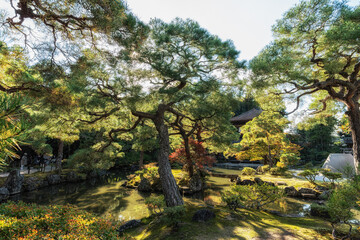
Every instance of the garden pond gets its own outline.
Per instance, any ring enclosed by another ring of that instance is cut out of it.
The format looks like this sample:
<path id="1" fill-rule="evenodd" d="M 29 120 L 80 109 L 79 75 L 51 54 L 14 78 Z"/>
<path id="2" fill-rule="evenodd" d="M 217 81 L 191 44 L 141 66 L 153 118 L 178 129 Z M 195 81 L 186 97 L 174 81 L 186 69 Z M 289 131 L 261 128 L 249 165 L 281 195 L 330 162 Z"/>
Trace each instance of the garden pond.
<path id="1" fill-rule="evenodd" d="M 78 208 L 92 212 L 98 215 L 124 221 L 134 219 L 138 219 L 149 216 L 150 213 L 144 202 L 146 197 L 150 197 L 150 193 L 143 193 L 139 192 L 135 189 L 126 188 L 121 186 L 125 180 L 125 176 L 114 173 L 102 180 L 94 179 L 79 183 L 64 184 L 47 187 L 35 191 L 22 193 L 11 197 L 10 200 L 16 201 L 20 200 L 27 202 L 47 205 L 52 204 L 64 205 L 69 204 L 77 206 Z M 217 205 L 221 204 L 221 197 L 220 192 L 228 188 L 231 184 L 228 178 L 212 177 L 208 179 L 209 188 L 204 191 L 204 192 L 189 196 L 184 196 L 184 199 L 187 204 L 192 204 L 205 207 L 208 204 L 213 205 Z M 270 211 L 279 215 L 293 217 L 303 217 L 309 212 L 312 201 L 305 201 L 300 199 L 287 198 L 267 206 L 265 210 Z"/>

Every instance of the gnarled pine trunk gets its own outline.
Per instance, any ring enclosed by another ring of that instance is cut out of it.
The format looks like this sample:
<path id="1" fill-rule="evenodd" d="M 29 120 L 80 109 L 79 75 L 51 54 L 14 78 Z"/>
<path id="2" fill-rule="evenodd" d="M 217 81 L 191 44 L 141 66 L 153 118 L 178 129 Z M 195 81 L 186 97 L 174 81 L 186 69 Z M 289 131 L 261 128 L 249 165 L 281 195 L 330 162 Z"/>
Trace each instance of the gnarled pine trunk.
<path id="1" fill-rule="evenodd" d="M 353 148 L 353 154 L 356 174 L 359 174 L 360 146 L 360 113 L 359 104 L 355 103 L 353 107 L 348 107 L 347 115 L 348 115 L 350 125 L 350 129 L 352 134 Z"/>
<path id="2" fill-rule="evenodd" d="M 171 168 L 169 160 L 169 156 L 170 148 L 169 139 L 168 128 L 165 124 L 164 119 L 164 114 L 165 110 L 164 106 L 160 105 L 155 118 L 152 118 L 158 132 L 159 146 L 158 157 L 157 155 L 158 160 L 158 164 L 159 168 L 158 169 L 165 199 L 166 205 L 169 207 L 176 206 L 184 204 L 180 193 L 174 177 L 171 171 Z"/>

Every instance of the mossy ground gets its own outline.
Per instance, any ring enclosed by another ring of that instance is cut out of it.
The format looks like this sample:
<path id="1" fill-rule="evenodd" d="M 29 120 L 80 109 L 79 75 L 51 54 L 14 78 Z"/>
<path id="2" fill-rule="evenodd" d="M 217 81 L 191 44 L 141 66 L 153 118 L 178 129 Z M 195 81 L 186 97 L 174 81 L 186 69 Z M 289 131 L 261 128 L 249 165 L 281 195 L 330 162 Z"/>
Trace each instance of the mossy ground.
<path id="1" fill-rule="evenodd" d="M 220 192 L 228 188 L 231 184 L 228 178 L 214 177 L 210 176 L 208 180 L 209 187 L 207 196 L 203 201 L 195 199 L 187 198 L 185 205 L 187 209 L 187 213 L 181 220 L 178 228 L 175 229 L 162 221 L 160 216 L 153 216 L 143 220 L 144 225 L 127 233 L 135 239 L 197 239 L 250 239 L 254 240 L 267 239 L 280 239 L 284 240 L 297 239 L 312 239 L 316 240 L 327 239 L 332 239 L 330 223 L 320 218 L 304 217 L 299 218 L 285 217 L 274 215 L 265 211 L 259 211 L 242 209 L 237 211 L 231 211 L 221 204 L 221 199 Z M 300 178 L 294 177 L 289 177 L 273 176 L 269 174 L 263 174 L 252 176 L 240 176 L 244 179 L 251 179 L 255 177 L 260 177 L 263 181 L 280 182 L 286 183 L 287 186 L 302 187 L 312 187 L 310 183 Z M 212 209 L 217 216 L 213 219 L 204 223 L 193 222 L 192 217 L 195 211 L 206 207 Z M 220 169 L 214 169 L 217 173 L 232 174 L 240 174 L 240 170 Z M 353 239 L 360 239 L 360 231 L 355 227 L 353 231 Z M 345 225 L 340 225 L 338 228 L 339 233 L 345 233 L 349 228 Z M 294 199 L 294 201 L 302 201 L 300 200 Z"/>
<path id="2" fill-rule="evenodd" d="M 192 222 L 191 218 L 195 211 L 199 209 L 198 205 L 186 203 L 187 213 L 182 219 L 177 230 L 161 221 L 161 217 L 154 217 L 147 220 L 149 223 L 128 233 L 128 235 L 138 239 L 230 239 L 320 239 L 331 239 L 331 233 L 329 224 L 320 219 L 310 218 L 289 218 L 276 216 L 266 212 L 260 211 L 252 211 L 243 209 L 235 212 L 222 207 L 216 207 L 211 209 L 216 213 L 216 218 L 204 223 Z"/>

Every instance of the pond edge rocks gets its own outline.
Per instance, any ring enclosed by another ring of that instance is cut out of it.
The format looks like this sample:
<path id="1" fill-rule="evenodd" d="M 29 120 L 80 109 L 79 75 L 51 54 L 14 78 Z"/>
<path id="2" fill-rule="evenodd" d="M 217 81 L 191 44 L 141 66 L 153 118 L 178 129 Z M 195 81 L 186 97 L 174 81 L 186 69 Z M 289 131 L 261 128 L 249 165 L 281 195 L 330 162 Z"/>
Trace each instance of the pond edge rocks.
<path id="1" fill-rule="evenodd" d="M 90 178 L 88 174 L 86 178 L 78 174 L 74 171 L 71 171 L 65 174 L 49 174 L 44 177 L 31 176 L 24 177 L 24 175 L 20 174 L 20 171 L 16 169 L 11 171 L 5 181 L 4 185 L 0 187 L 0 201 L 4 201 L 11 195 L 20 194 L 18 193 L 33 191 L 51 185 L 55 185 L 65 183 L 73 183 L 83 181 Z M 98 178 L 103 174 L 93 174 L 93 178 Z"/>

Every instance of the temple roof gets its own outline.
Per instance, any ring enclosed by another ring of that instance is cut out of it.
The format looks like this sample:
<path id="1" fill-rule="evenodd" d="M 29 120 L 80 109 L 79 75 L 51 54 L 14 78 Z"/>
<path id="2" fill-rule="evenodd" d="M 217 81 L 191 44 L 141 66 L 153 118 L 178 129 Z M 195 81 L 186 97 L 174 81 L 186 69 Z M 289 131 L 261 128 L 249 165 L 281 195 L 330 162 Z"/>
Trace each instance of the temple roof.
<path id="1" fill-rule="evenodd" d="M 236 124 L 244 124 L 249 121 L 250 121 L 254 118 L 260 115 L 262 111 L 263 110 L 259 109 L 254 108 L 237 116 L 231 118 L 230 121 L 231 123 Z"/>

